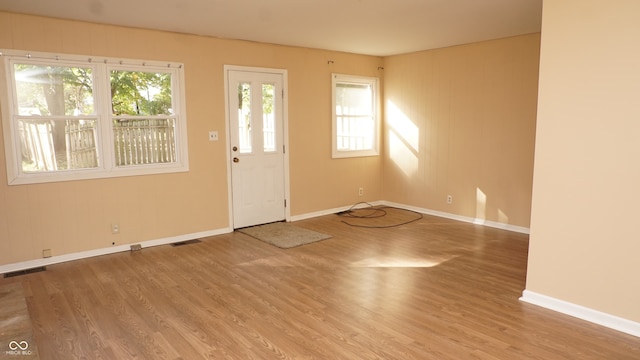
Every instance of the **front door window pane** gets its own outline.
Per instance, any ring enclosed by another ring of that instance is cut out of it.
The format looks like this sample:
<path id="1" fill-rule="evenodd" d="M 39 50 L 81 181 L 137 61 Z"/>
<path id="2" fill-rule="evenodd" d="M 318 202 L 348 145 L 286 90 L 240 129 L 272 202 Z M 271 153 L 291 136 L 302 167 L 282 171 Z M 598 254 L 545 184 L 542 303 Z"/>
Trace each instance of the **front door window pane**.
<path id="1" fill-rule="evenodd" d="M 238 115 L 238 119 L 239 153 L 252 153 L 252 125 L 251 102 L 251 83 L 238 83 L 238 98 L 239 102 Z"/>
<path id="2" fill-rule="evenodd" d="M 272 84 L 262 84 L 263 110 L 263 125 L 264 147 L 264 152 L 276 152 L 275 119 L 275 105 L 274 98 L 275 86 Z"/>

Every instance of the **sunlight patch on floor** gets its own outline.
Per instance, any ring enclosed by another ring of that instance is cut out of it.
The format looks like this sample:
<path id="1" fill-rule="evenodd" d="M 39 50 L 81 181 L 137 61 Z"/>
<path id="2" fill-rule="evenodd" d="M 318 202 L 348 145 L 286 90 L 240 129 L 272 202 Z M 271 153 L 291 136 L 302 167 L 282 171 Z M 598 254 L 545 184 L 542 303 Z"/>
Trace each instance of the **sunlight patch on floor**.
<path id="1" fill-rule="evenodd" d="M 376 267 L 399 268 L 427 268 L 434 267 L 453 259 L 460 255 L 445 255 L 443 256 L 435 256 L 424 258 L 389 256 L 385 256 L 373 257 L 354 262 L 349 266 L 353 267 Z"/>

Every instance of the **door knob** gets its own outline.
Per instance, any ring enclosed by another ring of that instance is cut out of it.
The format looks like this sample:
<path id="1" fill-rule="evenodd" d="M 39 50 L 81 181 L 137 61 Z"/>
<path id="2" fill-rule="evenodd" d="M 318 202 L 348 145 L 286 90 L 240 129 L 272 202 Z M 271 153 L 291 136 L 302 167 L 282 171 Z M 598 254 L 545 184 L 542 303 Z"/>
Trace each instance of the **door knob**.
<path id="1" fill-rule="evenodd" d="M 232 150 L 234 151 L 234 152 L 238 150 L 237 146 L 233 146 Z"/>
<path id="2" fill-rule="evenodd" d="M 234 156 L 233 161 L 234 163 L 238 163 L 239 162 L 239 158 L 235 157 Z"/>

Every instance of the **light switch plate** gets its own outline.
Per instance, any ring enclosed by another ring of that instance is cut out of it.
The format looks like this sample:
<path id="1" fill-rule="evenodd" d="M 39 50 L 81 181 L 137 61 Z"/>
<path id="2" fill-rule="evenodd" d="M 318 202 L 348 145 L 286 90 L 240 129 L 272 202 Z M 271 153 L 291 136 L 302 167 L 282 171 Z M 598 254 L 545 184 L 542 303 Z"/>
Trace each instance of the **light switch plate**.
<path id="1" fill-rule="evenodd" d="M 218 131 L 209 131 L 209 141 L 218 141 L 219 137 L 218 135 Z"/>

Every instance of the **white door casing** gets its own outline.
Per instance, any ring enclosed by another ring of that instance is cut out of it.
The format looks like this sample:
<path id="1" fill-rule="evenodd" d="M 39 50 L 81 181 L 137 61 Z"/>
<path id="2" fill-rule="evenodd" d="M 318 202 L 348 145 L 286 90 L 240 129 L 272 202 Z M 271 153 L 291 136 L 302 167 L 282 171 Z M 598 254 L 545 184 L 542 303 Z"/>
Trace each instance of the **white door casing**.
<path id="1" fill-rule="evenodd" d="M 227 104 L 228 152 L 230 183 L 230 215 L 233 229 L 289 219 L 289 211 L 285 204 L 288 196 L 288 159 L 286 155 L 286 100 L 284 96 L 286 83 L 286 72 L 282 70 L 225 66 Z"/>

